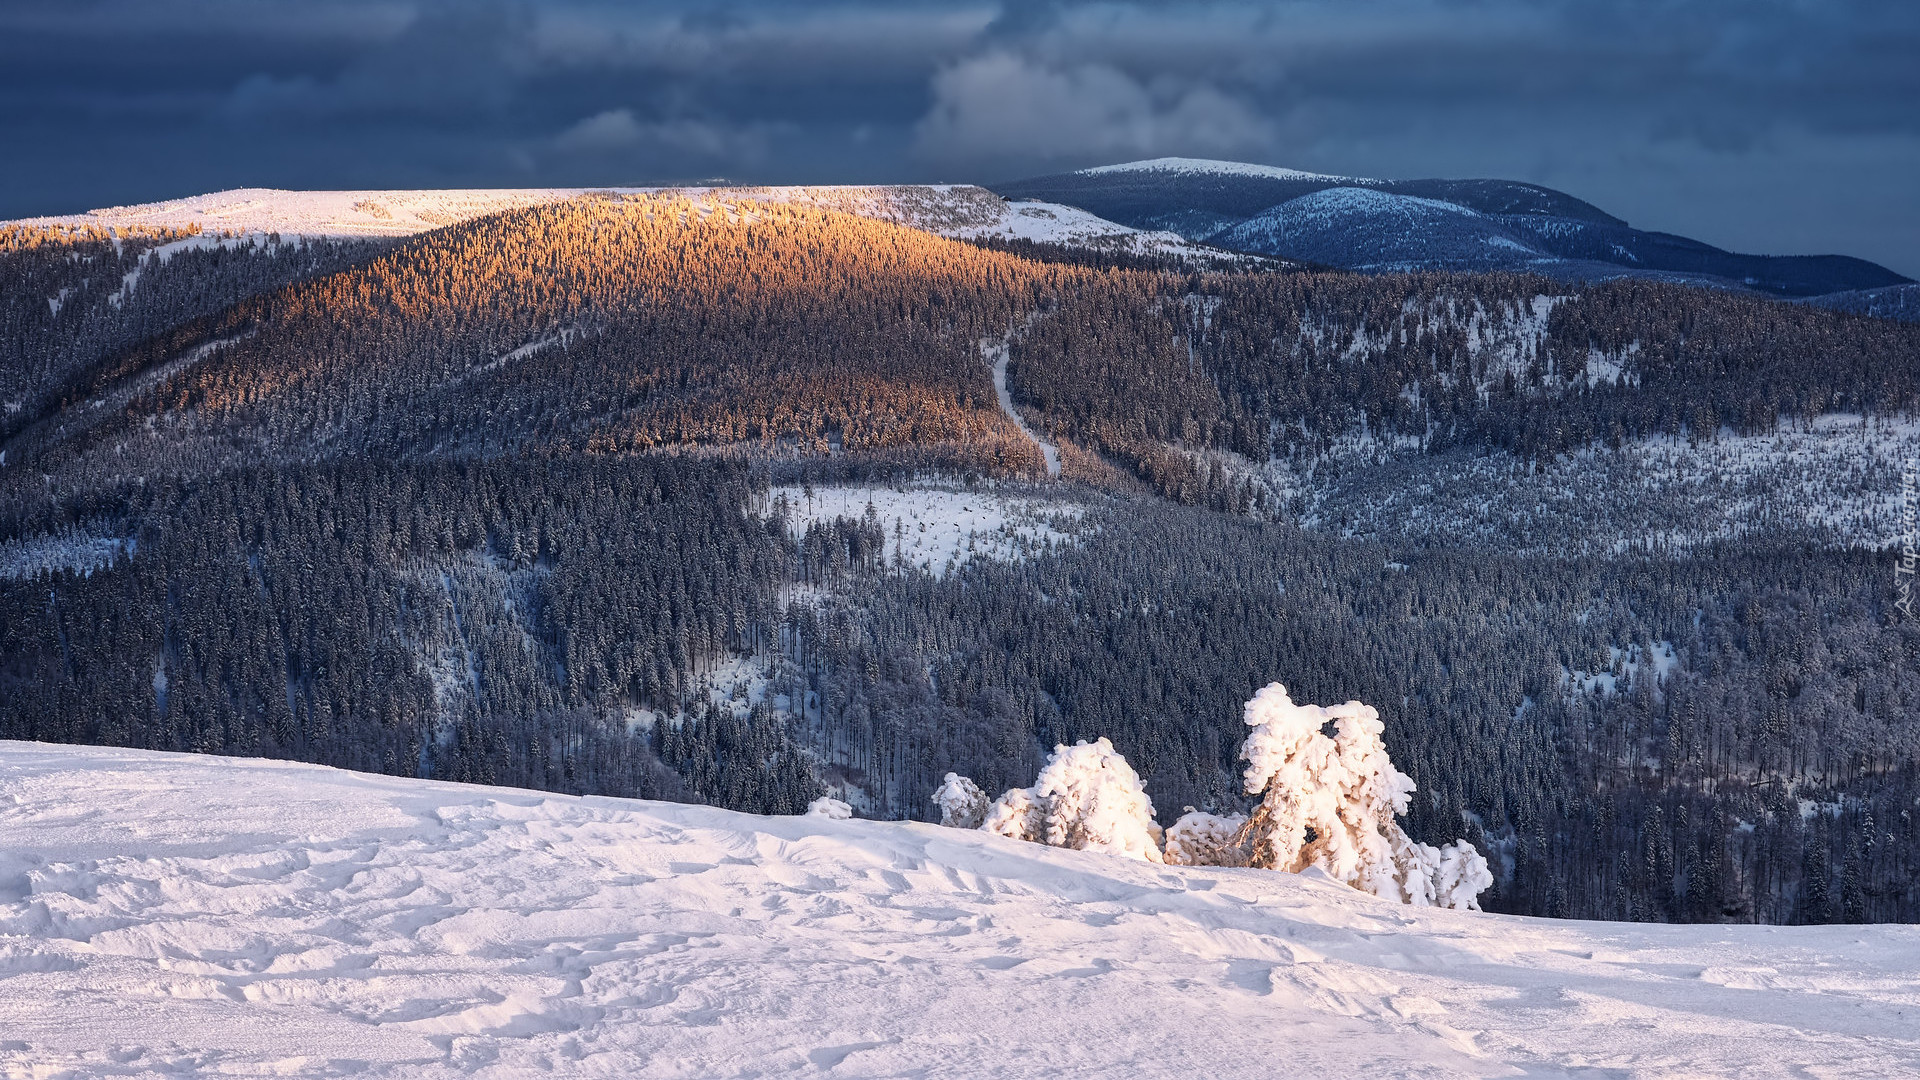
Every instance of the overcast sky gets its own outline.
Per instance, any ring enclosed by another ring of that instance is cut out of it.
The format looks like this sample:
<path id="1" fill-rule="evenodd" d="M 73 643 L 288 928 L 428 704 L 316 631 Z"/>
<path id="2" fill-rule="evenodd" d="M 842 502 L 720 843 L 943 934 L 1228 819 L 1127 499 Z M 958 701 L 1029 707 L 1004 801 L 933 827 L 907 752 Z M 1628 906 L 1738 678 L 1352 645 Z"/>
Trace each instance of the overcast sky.
<path id="1" fill-rule="evenodd" d="M 1156 155 L 1208 156 L 1388 178 L 1486 176 L 1528 180 L 1570 192 L 1632 222 L 1751 252 L 1859 254 L 1920 278 L 1920 4 L 1912 0 L 1487 0 L 1301 0 L 1260 3 L 802 3 L 381 2 L 374 0 L 0 0 L 0 217 L 69 211 L 240 186 L 303 188 L 637 184 L 723 177 L 744 182 L 990 181 Z"/>

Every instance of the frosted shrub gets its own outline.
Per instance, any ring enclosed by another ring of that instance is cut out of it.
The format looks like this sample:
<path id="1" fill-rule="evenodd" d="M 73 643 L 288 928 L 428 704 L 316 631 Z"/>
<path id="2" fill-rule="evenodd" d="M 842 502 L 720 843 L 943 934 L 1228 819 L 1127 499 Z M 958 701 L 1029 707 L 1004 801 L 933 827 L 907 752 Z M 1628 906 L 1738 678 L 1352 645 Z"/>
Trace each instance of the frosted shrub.
<path id="1" fill-rule="evenodd" d="M 1046 803 L 1036 798 L 1034 788 L 1016 788 L 1008 791 L 990 805 L 980 828 L 986 831 L 1011 838 L 1041 843 L 1045 843 L 1047 811 Z"/>
<path id="2" fill-rule="evenodd" d="M 1033 787 L 1011 789 L 989 805 L 975 783 L 950 772 L 933 800 L 941 807 L 943 824 L 974 828 L 974 807 L 980 807 L 977 828 L 1000 835 L 1060 847 L 1107 852 L 1154 862 L 1163 862 L 1160 850 L 1161 830 L 1153 819 L 1153 807 L 1139 777 L 1105 737 L 1090 744 L 1083 741 L 1072 747 L 1056 746 Z"/>
<path id="3" fill-rule="evenodd" d="M 1294 704 L 1282 683 L 1264 687 L 1245 707 L 1245 721 L 1253 729 L 1242 749 L 1247 793 L 1263 796 L 1241 836 L 1250 845 L 1250 865 L 1293 871 L 1318 865 L 1334 877 L 1367 892 L 1413 904 L 1477 909 L 1476 897 L 1492 880 L 1483 856 L 1463 840 L 1439 849 L 1409 839 L 1394 818 L 1403 813 L 1416 786 L 1391 764 L 1380 735 L 1384 729 L 1375 709 L 1355 701 L 1332 707 Z M 1336 729 L 1331 739 L 1322 730 L 1331 721 Z"/>
<path id="4" fill-rule="evenodd" d="M 1046 804 L 1044 842 L 1052 846 L 1114 853 L 1153 862 L 1162 862 L 1153 808 L 1138 775 L 1104 736 L 1091 744 L 1081 741 L 1072 747 L 1058 746 L 1038 776 L 1033 792 L 1036 801 Z"/>
<path id="5" fill-rule="evenodd" d="M 949 771 L 943 783 L 933 794 L 933 800 L 941 812 L 940 825 L 965 829 L 979 828 L 985 820 L 990 803 L 988 796 L 970 779 Z"/>
<path id="6" fill-rule="evenodd" d="M 823 796 L 810 803 L 805 816 L 818 817 L 836 820 L 852 819 L 852 807 L 847 803 L 829 796 Z"/>
<path id="7" fill-rule="evenodd" d="M 1173 865 L 1243 867 L 1248 865 L 1249 853 L 1237 836 L 1247 820 L 1243 815 L 1218 816 L 1186 807 L 1187 812 L 1165 831 L 1164 861 Z"/>

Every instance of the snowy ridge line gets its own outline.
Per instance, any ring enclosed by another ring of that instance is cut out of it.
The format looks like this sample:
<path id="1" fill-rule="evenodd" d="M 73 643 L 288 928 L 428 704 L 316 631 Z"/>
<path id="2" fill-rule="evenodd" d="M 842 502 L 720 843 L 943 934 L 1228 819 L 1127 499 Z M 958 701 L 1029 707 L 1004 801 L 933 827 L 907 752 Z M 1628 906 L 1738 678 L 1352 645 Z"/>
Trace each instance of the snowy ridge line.
<path id="1" fill-rule="evenodd" d="M 207 231 L 338 237 L 403 237 L 497 212 L 562 201 L 595 192 L 637 193 L 655 189 L 635 188 L 564 188 L 312 191 L 243 188 L 160 202 L 98 209 L 76 214 L 20 219 L 0 224 L 25 226 L 94 225 L 105 228 L 141 225 L 180 228 L 196 225 Z"/>
<path id="2" fill-rule="evenodd" d="M 1220 160 L 1179 157 L 1162 157 L 1077 170 L 1074 175 L 1093 176 L 1137 172 L 1247 176 L 1289 180 L 1324 180 L 1368 183 L 1365 178 L 1310 172 L 1281 167 Z"/>
<path id="3" fill-rule="evenodd" d="M 595 194 L 623 195 L 673 193 L 738 202 L 776 202 L 819 207 L 885 221 L 956 239 L 1000 238 L 1089 247 L 1104 251 L 1148 255 L 1206 251 L 1210 256 L 1233 257 L 1189 242 L 1174 233 L 1136 230 L 1065 205 L 1025 202 L 1010 204 L 986 189 L 968 185 L 849 185 L 772 187 L 651 187 L 318 191 L 237 189 L 181 199 L 4 222 L 0 225 L 201 228 L 205 235 L 161 248 L 163 260 L 174 251 L 278 234 L 284 237 L 401 238 L 499 212 L 555 203 Z"/>
<path id="4" fill-rule="evenodd" d="M 998 1077 L 1540 1076 L 1897 1076 L 1920 1072 L 1919 933 L 1907 926 L 1677 926 L 1557 921 L 1408 907 L 1368 897 L 1314 873 L 1170 866 L 921 824 L 746 815 L 704 807 L 568 796 L 368 775 L 293 763 L 0 741 L 0 1075 L 508 1077 L 542 1074 L 656 1077 L 775 1075 Z"/>

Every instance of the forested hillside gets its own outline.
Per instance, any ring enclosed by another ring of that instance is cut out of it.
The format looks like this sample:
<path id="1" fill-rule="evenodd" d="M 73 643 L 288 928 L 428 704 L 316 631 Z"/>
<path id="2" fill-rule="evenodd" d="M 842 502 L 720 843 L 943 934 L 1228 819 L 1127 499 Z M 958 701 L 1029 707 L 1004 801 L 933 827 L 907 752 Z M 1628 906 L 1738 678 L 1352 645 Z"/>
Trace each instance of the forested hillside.
<path id="1" fill-rule="evenodd" d="M 280 243 L 278 237 L 236 239 L 187 230 L 139 229 L 108 231 L 91 228 L 34 228 L 0 226 L 0 439 L 7 439 L 115 373 L 100 368 L 111 357 L 184 322 L 224 310 L 232 304 L 297 279 L 333 272 L 371 255 L 382 247 L 377 241 L 303 241 Z"/>
<path id="2" fill-rule="evenodd" d="M 485 217 L 395 243 L 224 247 L 191 237 L 13 233 L 4 252 L 7 415 L 0 431 L 0 736 L 273 756 L 404 774 L 794 811 L 829 789 L 874 815 L 928 817 L 930 792 L 949 768 L 992 787 L 1024 783 L 1055 742 L 1106 736 L 1139 768 L 1159 808 L 1239 809 L 1240 702 L 1277 677 L 1305 700 L 1378 705 L 1398 760 L 1419 783 L 1409 829 L 1423 841 L 1468 836 L 1496 868 L 1489 907 L 1538 914 L 1714 921 L 1919 920 L 1920 637 L 1893 609 L 1890 511 L 1920 389 L 1920 327 L 1647 281 L 1573 287 L 1523 275 L 1355 275 L 993 241 L 969 244 L 842 212 L 720 192 L 590 197 Z M 1046 540 L 986 536 L 981 513 L 1017 500 L 1061 510 Z M 1765 508 L 1768 492 L 1824 491 L 1826 524 Z M 997 399 L 993 361 L 1006 347 L 1005 385 L 1031 436 Z M 1050 479 L 1037 438 L 1058 448 L 1064 472 Z"/>

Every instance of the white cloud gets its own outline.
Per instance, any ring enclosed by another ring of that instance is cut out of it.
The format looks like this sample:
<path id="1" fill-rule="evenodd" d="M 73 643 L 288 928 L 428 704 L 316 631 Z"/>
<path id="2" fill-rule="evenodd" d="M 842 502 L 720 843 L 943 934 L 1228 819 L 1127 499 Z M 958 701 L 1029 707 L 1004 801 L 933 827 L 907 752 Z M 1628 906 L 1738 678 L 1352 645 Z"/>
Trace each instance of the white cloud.
<path id="1" fill-rule="evenodd" d="M 1274 143 L 1273 125 L 1241 101 L 1201 81 L 1163 79 L 1144 82 L 1106 64 L 1086 64 L 1054 68 L 1009 52 L 997 51 L 966 59 L 935 74 L 932 85 L 934 104 L 916 127 L 916 149 L 933 161 L 1065 161 L 1172 154 L 1224 155 L 1258 153 Z"/>

